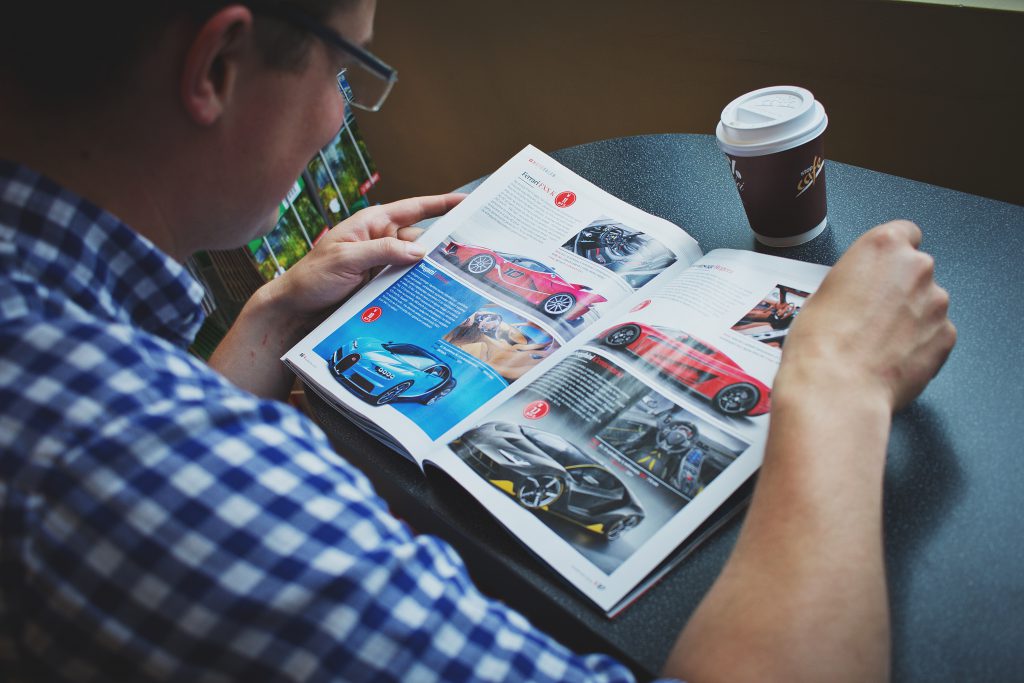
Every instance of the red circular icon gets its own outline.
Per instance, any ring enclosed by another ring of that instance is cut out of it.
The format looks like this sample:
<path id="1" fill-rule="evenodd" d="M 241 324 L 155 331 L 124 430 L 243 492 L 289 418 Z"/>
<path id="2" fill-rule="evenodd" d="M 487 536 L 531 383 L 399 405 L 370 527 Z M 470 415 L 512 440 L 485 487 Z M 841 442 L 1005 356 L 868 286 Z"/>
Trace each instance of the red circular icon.
<path id="1" fill-rule="evenodd" d="M 542 400 L 536 400 L 526 406 L 523 411 L 523 415 L 526 419 L 537 420 L 548 414 L 550 407 L 546 401 Z"/>
<path id="2" fill-rule="evenodd" d="M 563 191 L 556 196 L 555 201 L 555 205 L 560 208 L 566 208 L 572 205 L 576 200 L 576 193 L 569 191 Z"/>
<path id="3" fill-rule="evenodd" d="M 382 314 L 382 309 L 376 306 L 372 306 L 364 311 L 361 316 L 361 320 L 365 323 L 370 323 L 380 318 Z"/>

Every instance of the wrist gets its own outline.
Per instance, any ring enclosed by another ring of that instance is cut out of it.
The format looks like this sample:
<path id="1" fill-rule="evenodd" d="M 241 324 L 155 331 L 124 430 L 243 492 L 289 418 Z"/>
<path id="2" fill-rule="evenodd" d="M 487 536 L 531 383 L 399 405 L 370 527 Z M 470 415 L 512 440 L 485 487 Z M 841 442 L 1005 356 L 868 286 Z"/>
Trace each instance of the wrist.
<path id="1" fill-rule="evenodd" d="M 288 309 L 273 283 L 267 283 L 253 294 L 210 359 L 210 365 L 238 386 L 258 396 L 285 401 L 295 377 L 278 359 L 308 331 L 308 325 L 301 316 Z"/>
<path id="2" fill-rule="evenodd" d="M 885 461 L 892 420 L 891 404 L 884 391 L 856 376 L 844 377 L 834 374 L 813 373 L 808 377 L 794 369 L 780 373 L 773 388 L 771 419 L 761 481 L 774 481 L 785 493 L 785 504 L 802 511 L 813 510 L 815 516 L 832 523 L 834 514 L 844 515 L 871 508 L 876 502 L 880 505 Z M 774 505 L 781 506 L 782 502 L 775 500 Z"/>
<path id="3" fill-rule="evenodd" d="M 260 326 L 289 346 L 298 341 L 316 326 L 319 317 L 304 312 L 297 308 L 282 279 L 274 279 L 260 287 L 245 305 L 243 315 L 249 317 Z"/>
<path id="4" fill-rule="evenodd" d="M 788 399 L 795 401 L 805 396 L 810 402 L 825 401 L 827 405 L 838 401 L 853 409 L 879 409 L 888 419 L 895 409 L 895 398 L 891 384 L 884 376 L 877 359 L 849 341 L 828 336 L 804 334 L 787 344 L 773 387 L 773 402 Z"/>
<path id="5" fill-rule="evenodd" d="M 870 372 L 851 364 L 820 364 L 805 360 L 782 364 L 774 382 L 772 396 L 772 421 L 789 425 L 799 433 L 811 428 L 824 438 L 822 444 L 850 441 L 853 434 L 865 440 L 871 434 L 874 438 L 870 439 L 883 456 L 890 429 L 894 407 L 892 393 L 887 385 L 873 377 Z"/>

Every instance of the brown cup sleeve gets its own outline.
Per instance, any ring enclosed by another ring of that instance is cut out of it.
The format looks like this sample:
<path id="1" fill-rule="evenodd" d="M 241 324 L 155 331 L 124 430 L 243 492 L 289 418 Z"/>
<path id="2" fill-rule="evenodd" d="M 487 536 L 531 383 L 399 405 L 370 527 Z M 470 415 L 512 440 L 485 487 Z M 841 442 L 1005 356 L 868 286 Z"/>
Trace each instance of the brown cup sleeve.
<path id="1" fill-rule="evenodd" d="M 790 150 L 762 156 L 743 157 L 727 154 L 734 179 L 752 229 L 757 234 L 771 238 L 785 238 L 802 234 L 812 229 L 824 220 L 827 212 L 825 187 L 823 135 Z"/>

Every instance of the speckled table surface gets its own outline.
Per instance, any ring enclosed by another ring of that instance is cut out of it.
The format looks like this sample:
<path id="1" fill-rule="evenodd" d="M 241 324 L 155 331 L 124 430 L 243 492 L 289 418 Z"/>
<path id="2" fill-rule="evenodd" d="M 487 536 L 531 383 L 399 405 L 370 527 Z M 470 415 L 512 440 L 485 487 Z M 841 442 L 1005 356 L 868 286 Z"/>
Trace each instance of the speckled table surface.
<path id="1" fill-rule="evenodd" d="M 561 163 L 623 200 L 687 229 L 706 251 L 722 247 L 757 250 L 830 265 L 864 230 L 894 217 L 914 220 L 924 229 L 924 248 L 936 257 L 936 279 L 951 292 L 951 316 L 959 331 L 959 342 L 943 371 L 912 406 L 896 417 L 889 452 L 885 493 L 885 529 L 894 639 L 893 681 L 1024 681 L 1024 517 L 1016 509 L 1024 484 L 1024 350 L 1014 336 L 1024 328 L 1013 316 L 1024 297 L 1024 208 L 835 162 L 825 164 L 830 229 L 809 244 L 789 249 L 760 248 L 750 233 L 727 166 L 710 135 L 649 135 L 596 142 L 552 153 Z M 395 512 L 421 530 L 447 537 L 465 557 L 477 581 L 575 649 L 610 652 L 626 660 L 642 678 L 657 673 L 678 631 L 715 578 L 733 546 L 740 522 L 734 519 L 619 617 L 609 620 L 563 584 L 452 483 L 435 473 L 426 478 L 412 465 L 368 437 L 318 399 L 313 408 L 339 451 L 367 471 Z"/>

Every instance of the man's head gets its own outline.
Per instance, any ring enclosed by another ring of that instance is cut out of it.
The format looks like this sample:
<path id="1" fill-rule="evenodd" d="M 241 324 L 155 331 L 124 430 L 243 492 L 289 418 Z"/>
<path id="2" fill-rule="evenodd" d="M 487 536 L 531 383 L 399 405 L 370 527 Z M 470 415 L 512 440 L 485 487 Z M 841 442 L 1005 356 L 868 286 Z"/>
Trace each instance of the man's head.
<path id="1" fill-rule="evenodd" d="M 79 1 L 15 3 L 0 12 L 0 84 L 17 104 L 0 115 L 0 150 L 56 179 L 118 215 L 173 256 L 183 258 L 197 249 L 238 246 L 267 228 L 267 219 L 306 163 L 342 126 L 343 100 L 334 76 L 352 57 L 276 11 L 280 0 L 253 0 L 234 3 L 221 0 L 110 0 L 98 4 Z M 292 8 L 355 44 L 364 44 L 371 36 L 375 0 L 289 0 Z"/>
<path id="2" fill-rule="evenodd" d="M 255 2 L 220 0 L 107 0 L 103 2 L 60 0 L 10 3 L 0 13 L 0 73 L 14 81 L 22 91 L 40 105 L 82 104 L 113 96 L 131 87 L 131 79 L 138 74 L 134 69 L 173 22 L 184 21 L 197 28 L 218 11 L 233 4 L 249 7 L 256 15 L 265 15 L 266 20 L 254 22 L 254 34 L 268 67 L 295 70 L 301 69 L 316 38 L 308 30 L 280 18 L 273 8 L 287 4 L 302 12 L 312 20 L 326 24 L 333 14 L 358 4 L 352 0 L 261 0 Z"/>

